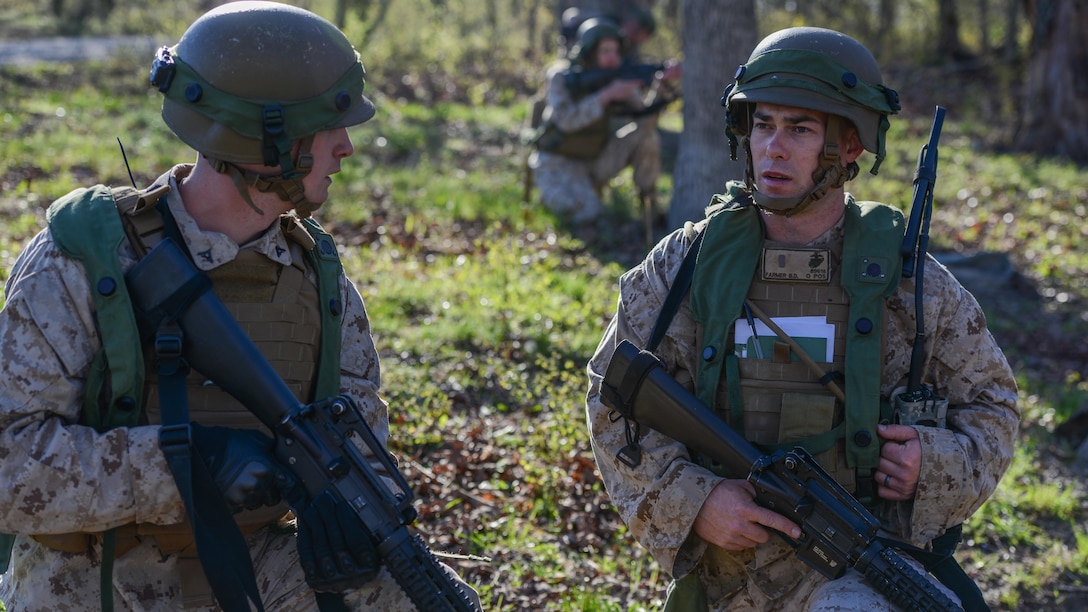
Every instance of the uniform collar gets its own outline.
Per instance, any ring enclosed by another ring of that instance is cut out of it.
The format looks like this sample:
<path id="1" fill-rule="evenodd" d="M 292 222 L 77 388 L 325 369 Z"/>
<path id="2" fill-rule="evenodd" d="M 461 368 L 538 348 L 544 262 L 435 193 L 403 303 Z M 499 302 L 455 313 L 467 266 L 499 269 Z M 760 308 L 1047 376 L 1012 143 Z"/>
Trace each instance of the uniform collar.
<path id="1" fill-rule="evenodd" d="M 235 259 L 240 249 L 252 250 L 263 254 L 272 260 L 283 265 L 290 265 L 292 260 L 287 240 L 281 229 L 281 224 L 276 222 L 254 240 L 240 246 L 224 234 L 218 232 L 201 230 L 185 208 L 179 189 L 179 183 L 192 169 L 192 164 L 179 164 L 158 179 L 159 184 L 167 180 L 171 188 L 166 197 L 169 208 L 187 245 L 197 267 L 203 271 L 211 270 Z"/>

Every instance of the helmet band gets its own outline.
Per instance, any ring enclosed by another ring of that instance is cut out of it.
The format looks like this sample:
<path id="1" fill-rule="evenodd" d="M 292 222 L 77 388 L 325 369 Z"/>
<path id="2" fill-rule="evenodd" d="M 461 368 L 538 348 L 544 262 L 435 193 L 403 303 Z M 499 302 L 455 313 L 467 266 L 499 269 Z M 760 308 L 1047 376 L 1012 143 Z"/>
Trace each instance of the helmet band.
<path id="1" fill-rule="evenodd" d="M 267 120 L 269 113 L 279 114 L 279 133 L 275 134 L 276 139 L 282 138 L 290 142 L 335 126 L 337 122 L 351 106 L 362 99 L 365 71 L 358 60 L 326 91 L 306 99 L 295 101 L 254 100 L 230 94 L 215 87 L 204 79 L 175 53 L 176 47 L 160 50 L 152 71 L 152 81 L 171 101 L 192 109 L 216 122 L 229 127 L 244 137 L 264 142 L 270 125 Z"/>

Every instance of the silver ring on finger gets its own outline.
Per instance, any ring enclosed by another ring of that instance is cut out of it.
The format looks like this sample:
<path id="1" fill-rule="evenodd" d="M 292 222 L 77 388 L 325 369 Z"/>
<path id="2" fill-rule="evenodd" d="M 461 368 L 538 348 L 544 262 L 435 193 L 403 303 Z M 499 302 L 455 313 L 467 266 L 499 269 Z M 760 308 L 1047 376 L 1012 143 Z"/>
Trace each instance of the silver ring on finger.
<path id="1" fill-rule="evenodd" d="M 889 487 L 890 479 L 891 481 L 891 475 L 887 473 L 883 482 L 883 486 L 886 488 Z"/>

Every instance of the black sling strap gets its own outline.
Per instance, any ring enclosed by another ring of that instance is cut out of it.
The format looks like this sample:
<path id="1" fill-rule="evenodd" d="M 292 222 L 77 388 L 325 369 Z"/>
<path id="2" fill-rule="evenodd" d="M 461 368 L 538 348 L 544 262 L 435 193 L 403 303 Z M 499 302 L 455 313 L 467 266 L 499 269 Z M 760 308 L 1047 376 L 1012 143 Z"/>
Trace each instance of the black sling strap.
<path id="1" fill-rule="evenodd" d="M 679 308 L 690 287 L 693 278 L 696 261 L 702 239 L 704 234 L 700 232 L 694 239 L 679 268 L 655 324 L 644 350 L 655 352 L 658 346 L 663 339 L 671 322 Z"/>
<path id="2" fill-rule="evenodd" d="M 247 545 L 213 477 L 202 459 L 193 452 L 187 400 L 186 379 L 189 369 L 182 356 L 183 333 L 176 320 L 203 292 L 211 290 L 211 283 L 206 275 L 200 274 L 169 298 L 159 313 L 146 313 L 158 319 L 154 340 L 162 423 L 160 430 L 159 442 L 185 506 L 194 537 L 201 566 L 218 603 L 226 612 L 249 612 L 251 602 L 258 612 L 264 611 Z M 176 223 L 163 200 L 156 205 L 163 217 L 165 239 L 178 243 L 190 258 Z"/>

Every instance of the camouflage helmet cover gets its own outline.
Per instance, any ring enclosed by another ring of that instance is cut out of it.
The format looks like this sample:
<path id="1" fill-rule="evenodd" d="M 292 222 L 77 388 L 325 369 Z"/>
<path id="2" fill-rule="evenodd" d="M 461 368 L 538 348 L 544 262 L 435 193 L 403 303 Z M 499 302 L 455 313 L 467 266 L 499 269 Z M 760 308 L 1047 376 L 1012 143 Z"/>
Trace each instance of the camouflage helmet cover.
<path id="1" fill-rule="evenodd" d="M 234 163 L 262 163 L 269 166 L 280 164 L 294 141 L 327 130 L 367 122 L 376 112 L 372 103 L 363 93 L 365 72 L 354 47 L 341 31 L 328 21 L 306 10 L 275 2 L 244 1 L 225 4 L 208 12 L 191 24 L 175 47 L 159 49 L 151 74 L 151 82 L 165 94 L 162 110 L 164 121 L 185 143 L 204 154 Z"/>
<path id="2" fill-rule="evenodd" d="M 614 21 L 604 18 L 590 18 L 583 22 L 577 30 L 576 41 L 570 52 L 570 61 L 577 63 L 584 63 L 596 47 L 603 39 L 612 38 L 622 42 L 623 37 L 619 27 Z"/>
<path id="3" fill-rule="evenodd" d="M 734 81 L 721 101 L 726 108 L 727 129 L 737 136 L 746 136 L 749 131 L 750 104 L 764 102 L 816 110 L 848 118 L 857 129 L 860 141 L 865 149 L 877 155 L 878 163 L 884 156 L 885 135 L 889 126 L 888 115 L 898 112 L 900 107 L 897 92 L 883 85 L 879 67 L 875 59 L 863 45 L 851 37 L 832 30 L 812 27 L 796 27 L 782 30 L 767 37 L 754 49 L 747 63 L 738 68 Z"/>

